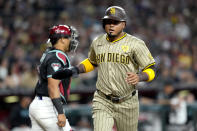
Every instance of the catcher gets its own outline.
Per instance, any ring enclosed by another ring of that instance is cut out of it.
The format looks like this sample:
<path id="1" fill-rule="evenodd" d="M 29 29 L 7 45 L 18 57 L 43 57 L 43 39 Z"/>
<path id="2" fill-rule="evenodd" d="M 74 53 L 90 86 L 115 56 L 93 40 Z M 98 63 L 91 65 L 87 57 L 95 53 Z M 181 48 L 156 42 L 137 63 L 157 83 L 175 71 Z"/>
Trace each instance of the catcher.
<path id="1" fill-rule="evenodd" d="M 49 39 L 53 47 L 47 49 L 43 54 L 40 60 L 40 65 L 38 66 L 39 80 L 36 85 L 35 92 L 36 95 L 29 108 L 32 125 L 32 130 L 35 131 L 72 131 L 68 121 L 64 113 L 63 106 L 66 102 L 66 100 L 69 94 L 70 84 L 71 80 L 70 77 L 61 80 L 57 80 L 52 78 L 52 74 L 58 70 L 63 68 L 67 68 L 71 67 L 69 58 L 66 53 L 72 51 L 73 51 L 77 48 L 78 42 L 76 38 L 78 35 L 76 30 L 74 27 L 65 25 L 58 25 L 52 27 L 49 32 Z"/>

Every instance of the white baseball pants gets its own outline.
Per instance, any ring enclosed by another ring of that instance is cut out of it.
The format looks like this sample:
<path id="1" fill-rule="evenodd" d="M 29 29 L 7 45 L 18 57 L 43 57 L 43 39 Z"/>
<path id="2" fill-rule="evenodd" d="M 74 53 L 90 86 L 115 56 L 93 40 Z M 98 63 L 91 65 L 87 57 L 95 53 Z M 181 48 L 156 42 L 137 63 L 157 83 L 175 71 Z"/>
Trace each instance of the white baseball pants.
<path id="1" fill-rule="evenodd" d="M 29 114 L 32 124 L 32 131 L 72 131 L 71 127 L 67 119 L 65 127 L 59 127 L 57 124 L 58 121 L 57 116 L 58 114 L 55 107 L 54 106 L 50 98 L 48 97 L 42 97 L 42 101 L 38 96 L 36 96 L 30 105 L 29 110 Z"/>

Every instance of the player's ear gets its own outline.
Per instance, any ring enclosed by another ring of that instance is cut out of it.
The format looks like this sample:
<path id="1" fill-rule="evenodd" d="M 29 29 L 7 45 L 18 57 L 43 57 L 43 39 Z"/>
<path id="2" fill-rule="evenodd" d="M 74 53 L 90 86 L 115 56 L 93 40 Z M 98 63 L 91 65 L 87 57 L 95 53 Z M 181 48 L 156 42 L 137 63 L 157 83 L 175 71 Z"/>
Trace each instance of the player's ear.
<path id="1" fill-rule="evenodd" d="M 122 28 L 123 30 L 126 26 L 126 22 L 122 22 Z"/>
<path id="2" fill-rule="evenodd" d="M 60 38 L 61 43 L 65 43 L 66 41 L 66 39 L 62 38 Z"/>
<path id="3" fill-rule="evenodd" d="M 122 22 L 123 28 L 123 30 L 126 26 L 126 22 Z"/>

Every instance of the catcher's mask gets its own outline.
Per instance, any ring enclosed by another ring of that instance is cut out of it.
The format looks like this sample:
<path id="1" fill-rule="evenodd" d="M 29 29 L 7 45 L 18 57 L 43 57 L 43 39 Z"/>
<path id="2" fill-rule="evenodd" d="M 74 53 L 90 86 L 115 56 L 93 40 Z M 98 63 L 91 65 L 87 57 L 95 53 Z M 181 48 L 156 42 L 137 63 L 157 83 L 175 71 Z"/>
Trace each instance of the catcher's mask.
<path id="1" fill-rule="evenodd" d="M 52 26 L 54 27 L 50 28 L 49 34 L 49 38 L 48 42 L 51 42 L 53 46 L 57 41 L 58 39 L 62 38 L 66 38 L 70 39 L 69 50 L 70 51 L 76 52 L 75 51 L 79 43 L 79 41 L 77 39 L 78 35 L 79 37 L 77 29 L 75 27 L 66 25 L 58 25 L 56 26 Z"/>
<path id="2" fill-rule="evenodd" d="M 118 21 L 125 22 L 126 23 L 127 18 L 125 10 L 123 8 L 119 6 L 112 6 L 106 9 L 104 17 L 102 18 L 103 28 L 105 27 L 106 22 L 105 21 L 109 19 L 115 20 Z"/>

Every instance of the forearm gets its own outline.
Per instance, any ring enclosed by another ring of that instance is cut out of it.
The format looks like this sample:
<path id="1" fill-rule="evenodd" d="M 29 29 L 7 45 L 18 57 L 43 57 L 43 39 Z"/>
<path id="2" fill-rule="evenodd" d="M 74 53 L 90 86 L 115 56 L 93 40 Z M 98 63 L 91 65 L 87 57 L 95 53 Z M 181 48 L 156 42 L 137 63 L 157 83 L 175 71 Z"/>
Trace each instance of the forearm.
<path id="1" fill-rule="evenodd" d="M 54 91 L 50 90 L 49 89 L 50 94 L 49 92 L 50 99 L 51 97 L 52 102 L 56 109 L 59 115 L 60 114 L 64 114 L 63 109 L 63 107 L 60 95 L 59 91 L 53 90 Z"/>
<path id="2" fill-rule="evenodd" d="M 93 70 L 94 70 L 94 65 L 92 65 L 92 64 L 89 60 L 88 58 L 84 60 L 77 66 L 79 70 L 79 73 L 83 73 L 90 72 Z"/>
<path id="3" fill-rule="evenodd" d="M 139 74 L 138 73 L 139 78 L 139 82 L 144 81 L 148 81 L 149 76 L 146 74 L 148 73 L 142 72 Z"/>
<path id="4" fill-rule="evenodd" d="M 73 71 L 73 74 L 76 74 L 74 72 L 77 72 L 77 74 L 89 72 L 93 70 L 94 70 L 94 66 L 92 65 L 88 59 L 86 59 L 83 61 L 78 65 L 74 67 L 75 69 Z"/>
<path id="5" fill-rule="evenodd" d="M 143 70 L 139 75 L 139 81 L 148 81 L 148 82 L 152 81 L 155 77 L 155 66 L 153 65 L 148 68 Z"/>
<path id="6" fill-rule="evenodd" d="M 83 64 L 80 64 L 76 67 L 79 69 L 79 73 L 85 73 L 86 72 L 85 68 Z"/>

